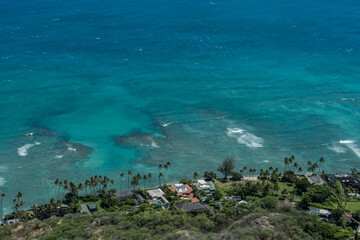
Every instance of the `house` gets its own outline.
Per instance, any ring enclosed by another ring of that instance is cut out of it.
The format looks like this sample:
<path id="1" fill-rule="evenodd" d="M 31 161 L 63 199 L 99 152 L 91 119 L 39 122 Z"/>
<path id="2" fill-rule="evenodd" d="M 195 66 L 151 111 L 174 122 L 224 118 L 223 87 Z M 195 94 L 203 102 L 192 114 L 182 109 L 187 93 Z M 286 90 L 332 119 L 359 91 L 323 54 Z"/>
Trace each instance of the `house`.
<path id="1" fill-rule="evenodd" d="M 9 219 L 11 220 L 6 220 L 2 221 L 2 225 L 4 225 L 4 226 L 19 222 L 21 221 L 18 219 Z"/>
<path id="2" fill-rule="evenodd" d="M 210 207 L 208 205 L 197 203 L 182 203 L 184 204 L 179 204 L 175 206 L 175 209 L 180 210 L 182 210 L 186 212 L 195 212 L 203 210 L 209 210 L 212 215 L 215 214 L 214 210 Z"/>
<path id="3" fill-rule="evenodd" d="M 112 199 L 116 198 L 120 200 L 121 201 L 125 201 L 131 199 L 136 199 L 139 204 L 144 202 L 144 198 L 139 194 L 135 193 L 137 192 L 129 191 L 124 191 L 122 192 L 117 192 L 111 197 Z"/>
<path id="4" fill-rule="evenodd" d="M 310 214 L 315 215 L 319 215 L 317 216 L 328 218 L 331 214 L 332 213 L 328 210 L 316 208 L 310 208 L 309 213 Z"/>
<path id="5" fill-rule="evenodd" d="M 177 196 L 184 200 L 189 200 L 192 202 L 199 202 L 199 198 L 198 200 L 195 196 L 194 198 L 193 189 L 187 184 L 173 184 L 173 185 L 169 187 L 169 189 L 176 193 Z"/>
<path id="6" fill-rule="evenodd" d="M 87 207 L 91 213 L 92 212 L 98 211 L 98 208 L 96 204 L 88 204 Z"/>
<path id="7" fill-rule="evenodd" d="M 328 174 L 327 177 L 328 181 L 334 183 L 337 181 L 339 181 L 345 189 L 349 196 L 350 195 L 352 194 L 349 194 L 353 192 L 352 196 L 357 194 L 360 193 L 360 179 L 359 179 L 355 177 L 351 174 L 347 174 L 338 173 L 334 174 Z"/>
<path id="8" fill-rule="evenodd" d="M 164 197 L 165 193 L 159 188 L 155 189 L 147 190 L 147 194 L 151 200 L 150 203 L 155 203 L 159 205 L 163 204 L 167 204 L 169 203 L 167 199 Z"/>
<path id="9" fill-rule="evenodd" d="M 316 174 L 305 174 L 305 176 L 308 181 L 310 185 L 321 186 L 327 185 L 326 184 L 326 183 L 320 175 Z"/>
<path id="10" fill-rule="evenodd" d="M 207 181 L 202 179 L 200 180 L 196 180 L 198 181 L 193 184 L 198 188 L 196 189 L 205 191 L 206 194 L 210 194 L 216 190 L 216 186 L 215 185 L 212 181 Z"/>

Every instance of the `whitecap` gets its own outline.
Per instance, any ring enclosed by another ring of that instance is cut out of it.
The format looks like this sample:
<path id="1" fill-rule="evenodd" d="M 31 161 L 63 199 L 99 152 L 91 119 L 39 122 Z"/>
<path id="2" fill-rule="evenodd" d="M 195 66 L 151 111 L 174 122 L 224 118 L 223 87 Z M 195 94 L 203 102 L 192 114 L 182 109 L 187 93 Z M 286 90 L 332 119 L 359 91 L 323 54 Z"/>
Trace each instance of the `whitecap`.
<path id="1" fill-rule="evenodd" d="M 344 144 L 346 146 L 352 151 L 353 151 L 353 153 L 359 157 L 360 157 L 360 150 L 356 143 L 354 142 L 356 141 L 350 140 L 340 140 L 339 142 L 340 144 Z"/>
<path id="2" fill-rule="evenodd" d="M 56 155 L 55 157 L 56 159 L 60 159 L 64 156 L 62 155 Z"/>
<path id="3" fill-rule="evenodd" d="M 151 142 L 151 146 L 155 148 L 159 148 L 159 147 L 155 141 L 153 139 Z"/>
<path id="4" fill-rule="evenodd" d="M 70 144 L 67 144 L 68 147 L 67 150 L 72 151 L 76 151 L 75 147 L 74 149 Z"/>
<path id="5" fill-rule="evenodd" d="M 27 133 L 26 136 L 33 136 L 35 134 L 31 132 L 29 133 Z"/>
<path id="6" fill-rule="evenodd" d="M 25 144 L 25 145 L 19 148 L 18 149 L 18 155 L 21 156 L 27 156 L 28 154 L 28 150 L 32 147 L 36 145 L 34 144 Z"/>
<path id="7" fill-rule="evenodd" d="M 36 141 L 35 144 L 36 145 L 40 145 L 41 143 Z"/>
<path id="8" fill-rule="evenodd" d="M 5 178 L 1 177 L 0 178 L 0 186 L 3 186 L 6 182 Z"/>
<path id="9" fill-rule="evenodd" d="M 269 160 L 264 160 L 261 162 L 265 163 L 269 163 L 271 161 Z"/>
<path id="10" fill-rule="evenodd" d="M 346 149 L 336 144 L 334 144 L 330 147 L 328 147 L 329 149 L 337 153 L 345 153 L 346 151 Z"/>
<path id="11" fill-rule="evenodd" d="M 167 122 L 169 123 L 162 123 L 161 125 L 164 127 L 166 127 L 170 125 L 171 124 L 173 123 L 171 122 Z"/>
<path id="12" fill-rule="evenodd" d="M 227 136 L 237 139 L 238 143 L 246 145 L 248 147 L 252 148 L 256 148 L 263 147 L 263 139 L 251 133 L 249 133 L 242 129 L 238 128 L 227 128 Z"/>

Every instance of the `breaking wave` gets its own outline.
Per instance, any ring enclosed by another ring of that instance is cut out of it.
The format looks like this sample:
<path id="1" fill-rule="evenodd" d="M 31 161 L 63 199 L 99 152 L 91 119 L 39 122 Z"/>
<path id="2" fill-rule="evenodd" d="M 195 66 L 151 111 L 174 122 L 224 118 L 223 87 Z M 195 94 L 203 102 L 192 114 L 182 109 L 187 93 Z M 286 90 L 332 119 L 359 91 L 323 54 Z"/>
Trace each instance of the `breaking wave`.
<path id="1" fill-rule="evenodd" d="M 227 136 L 237 139 L 238 143 L 246 145 L 247 147 L 256 148 L 263 147 L 263 143 L 264 141 L 262 138 L 258 137 L 257 136 L 242 129 L 238 128 L 227 128 Z"/>
<path id="2" fill-rule="evenodd" d="M 6 182 L 5 178 L 1 177 L 0 178 L 0 186 L 3 186 Z"/>
<path id="3" fill-rule="evenodd" d="M 354 142 L 356 141 L 350 140 L 340 140 L 339 143 L 342 144 L 343 144 L 349 148 L 353 153 L 359 157 L 360 157 L 360 150 L 356 143 Z"/>

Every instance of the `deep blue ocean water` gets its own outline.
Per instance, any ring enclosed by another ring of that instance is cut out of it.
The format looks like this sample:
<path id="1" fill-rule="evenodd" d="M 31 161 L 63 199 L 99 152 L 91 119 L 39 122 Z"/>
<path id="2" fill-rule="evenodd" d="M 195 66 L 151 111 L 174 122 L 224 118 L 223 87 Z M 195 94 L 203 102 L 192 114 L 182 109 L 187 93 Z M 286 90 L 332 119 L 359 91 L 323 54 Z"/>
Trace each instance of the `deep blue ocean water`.
<path id="1" fill-rule="evenodd" d="M 316 161 L 322 156 L 327 160 L 323 168 L 328 171 L 347 171 L 352 167 L 360 167 L 360 2 L 356 0 L 306 0 L 298 1 L 272 0 L 221 0 L 204 1 L 176 0 L 141 1 L 47 0 L 1 0 L 0 6 L 0 191 L 8 195 L 5 201 L 8 210 L 17 191 L 23 192 L 26 204 L 41 203 L 53 197 L 53 181 L 58 178 L 79 182 L 95 174 L 110 176 L 118 185 L 120 172 L 130 169 L 134 172 L 153 173 L 156 182 L 157 166 L 168 161 L 172 163 L 168 173 L 168 181 L 192 176 L 194 171 L 216 170 L 216 166 L 225 157 L 232 154 L 237 160 L 237 171 L 243 166 L 251 168 L 283 167 L 283 158 L 294 154 L 305 170 L 307 160 Z"/>

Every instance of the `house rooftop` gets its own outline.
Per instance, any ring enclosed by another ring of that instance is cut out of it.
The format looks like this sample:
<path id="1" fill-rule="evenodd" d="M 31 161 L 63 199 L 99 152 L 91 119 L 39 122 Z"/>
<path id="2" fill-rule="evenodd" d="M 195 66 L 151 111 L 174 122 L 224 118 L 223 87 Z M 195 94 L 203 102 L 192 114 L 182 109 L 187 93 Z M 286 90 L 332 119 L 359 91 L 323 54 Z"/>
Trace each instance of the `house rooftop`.
<path id="1" fill-rule="evenodd" d="M 166 194 L 159 188 L 156 189 L 152 189 L 147 191 L 148 195 L 152 198 L 159 198 L 163 196 L 164 195 Z"/>
<path id="2" fill-rule="evenodd" d="M 197 203 L 182 203 L 184 204 L 179 204 L 174 207 L 179 210 L 180 209 L 185 211 L 186 212 L 191 212 L 198 211 L 203 209 L 207 209 L 212 213 L 210 214 L 215 214 L 214 210 L 210 207 L 208 205 Z"/>

